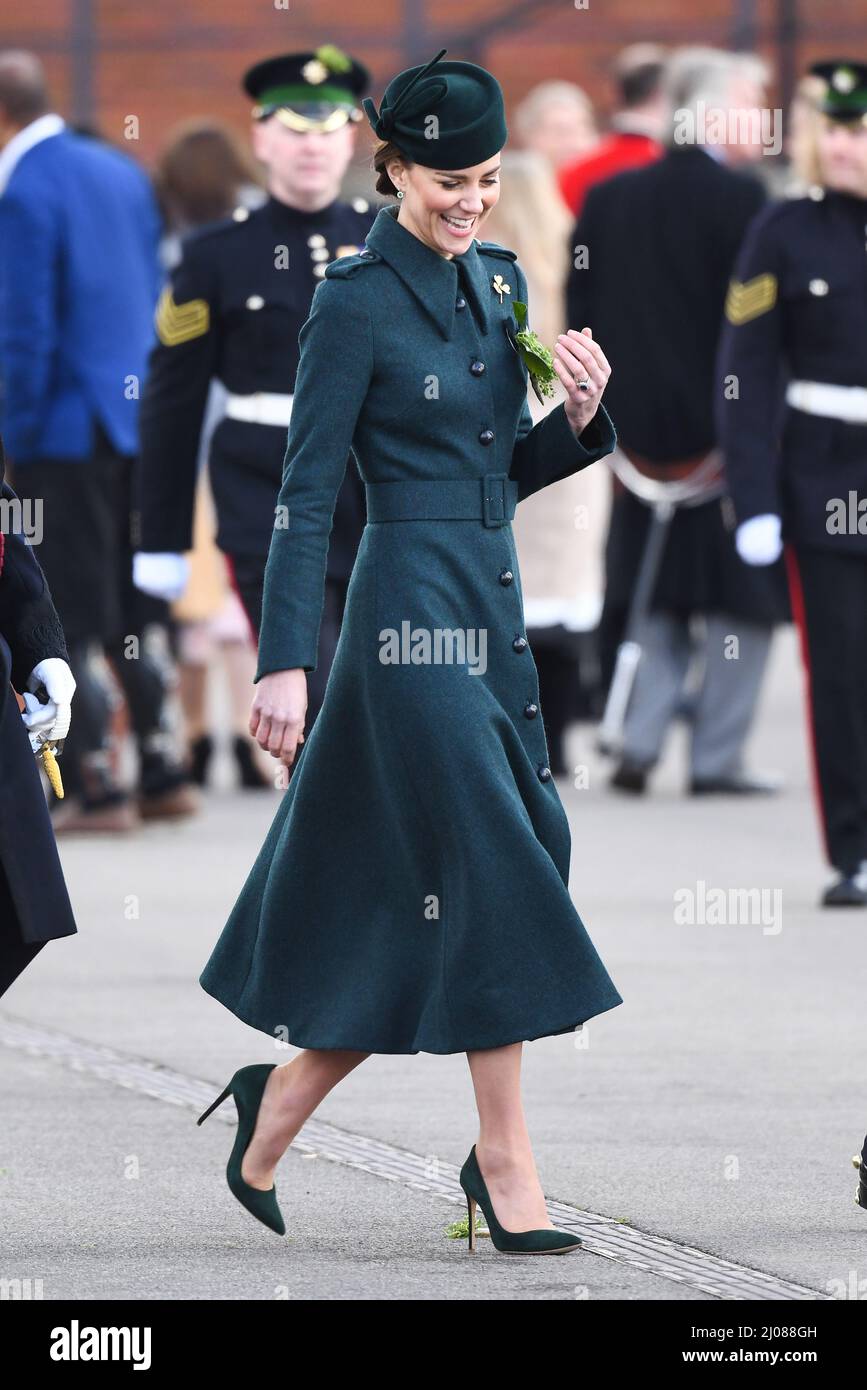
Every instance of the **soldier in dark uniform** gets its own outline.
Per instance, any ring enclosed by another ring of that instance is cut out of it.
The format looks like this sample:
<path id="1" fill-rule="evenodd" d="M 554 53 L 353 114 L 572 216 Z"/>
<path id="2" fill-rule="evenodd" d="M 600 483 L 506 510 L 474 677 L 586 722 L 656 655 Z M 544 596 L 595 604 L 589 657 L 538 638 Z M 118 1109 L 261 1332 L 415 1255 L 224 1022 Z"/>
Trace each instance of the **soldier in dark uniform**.
<path id="1" fill-rule="evenodd" d="M 730 489 L 738 521 L 736 544 L 741 557 L 753 565 L 771 565 L 784 549 L 794 616 L 799 626 L 808 681 L 814 764 L 827 857 L 839 876 L 823 895 L 824 906 L 867 905 L 867 333 L 867 64 L 817 64 L 811 71 L 825 81 L 816 151 L 822 181 L 805 197 L 772 206 L 754 219 L 742 249 L 728 296 L 718 372 L 718 413 Z M 785 387 L 785 414 L 777 409 Z"/>
<path id="2" fill-rule="evenodd" d="M 4 792 L 0 799 L 0 993 L 1 997 L 48 941 L 76 934 L 76 925 L 28 732 L 61 747 L 70 728 L 71 702 L 76 686 L 70 667 L 64 633 L 45 578 L 23 526 L 21 503 L 4 479 L 5 457 L 0 439 L 0 786 Z M 15 691 L 21 692 L 27 711 L 20 713 Z"/>
<path id="3" fill-rule="evenodd" d="M 142 402 L 139 484 L 140 533 L 134 578 L 143 591 L 168 599 L 178 596 L 186 584 L 187 563 L 182 553 L 191 548 L 198 445 L 211 379 L 218 378 L 229 391 L 225 416 L 212 436 L 209 465 L 218 522 L 216 542 L 228 558 L 236 586 L 255 633 L 260 625 L 264 573 L 280 487 L 299 351 L 298 336 L 328 262 L 359 250 L 375 215 L 365 198 L 344 204 L 335 197 L 354 149 L 360 101 L 370 82 L 366 69 L 329 44 L 317 50 L 272 58 L 256 65 L 244 75 L 244 89 L 254 100 L 253 146 L 268 171 L 268 199 L 260 209 L 237 208 L 232 217 L 191 234 L 157 310 L 158 343 L 152 354 Z M 310 727 L 318 712 L 337 642 L 348 583 L 367 513 L 358 469 L 350 467 L 338 499 L 326 578 L 320 662 L 311 678 Z"/>

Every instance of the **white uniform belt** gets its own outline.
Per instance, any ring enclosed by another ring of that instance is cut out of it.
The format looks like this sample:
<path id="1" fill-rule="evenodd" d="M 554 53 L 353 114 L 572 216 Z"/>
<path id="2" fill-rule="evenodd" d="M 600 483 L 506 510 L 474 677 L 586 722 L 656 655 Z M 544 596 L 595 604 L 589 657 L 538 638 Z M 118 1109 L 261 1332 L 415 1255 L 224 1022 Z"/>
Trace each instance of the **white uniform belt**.
<path id="1" fill-rule="evenodd" d="M 788 404 L 803 412 L 854 423 L 867 423 L 867 388 L 858 386 L 845 386 L 827 383 L 804 381 L 793 381 L 788 384 L 786 395 Z"/>
<path id="2" fill-rule="evenodd" d="M 247 395 L 228 393 L 225 405 L 225 414 L 229 418 L 250 423 L 265 425 L 288 427 L 290 421 L 293 398 L 291 394 L 257 392 Z"/>

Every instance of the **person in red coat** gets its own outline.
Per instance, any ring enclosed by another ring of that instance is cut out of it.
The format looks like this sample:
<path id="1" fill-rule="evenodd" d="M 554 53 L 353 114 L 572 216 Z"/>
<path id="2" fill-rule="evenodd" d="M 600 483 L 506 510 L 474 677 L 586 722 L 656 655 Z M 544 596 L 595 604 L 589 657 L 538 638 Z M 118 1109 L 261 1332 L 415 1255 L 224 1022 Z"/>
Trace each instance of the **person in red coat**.
<path id="1" fill-rule="evenodd" d="M 620 53 L 612 75 L 617 89 L 619 109 L 612 118 L 610 131 L 591 151 L 558 170 L 558 182 L 564 200 L 577 219 L 590 187 L 622 171 L 643 166 L 660 157 L 664 149 L 658 138 L 665 112 L 662 84 L 665 51 L 654 45 L 637 43 Z"/>

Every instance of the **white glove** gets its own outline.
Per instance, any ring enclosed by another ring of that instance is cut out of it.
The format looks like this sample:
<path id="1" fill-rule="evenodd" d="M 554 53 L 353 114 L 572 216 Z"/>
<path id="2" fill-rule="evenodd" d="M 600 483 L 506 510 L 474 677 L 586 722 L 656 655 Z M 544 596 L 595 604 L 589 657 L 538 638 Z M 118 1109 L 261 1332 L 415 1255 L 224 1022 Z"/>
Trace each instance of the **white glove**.
<path id="1" fill-rule="evenodd" d="M 777 560 L 782 552 L 781 529 L 781 518 L 772 514 L 763 514 L 751 518 L 738 527 L 735 538 L 737 552 L 742 560 L 751 565 L 768 565 Z"/>
<path id="2" fill-rule="evenodd" d="M 77 685 L 68 664 L 62 658 L 46 658 L 36 665 L 27 680 L 28 691 L 34 692 L 43 686 L 48 696 L 48 703 L 41 703 L 35 693 L 23 693 L 26 710 L 21 716 L 31 738 L 31 743 L 35 748 L 40 743 L 49 740 L 59 742 L 66 738 L 69 731 L 71 716 L 71 701 Z"/>
<path id="3" fill-rule="evenodd" d="M 178 599 L 186 589 L 189 578 L 190 567 L 188 559 L 183 554 L 136 552 L 133 557 L 133 582 L 137 588 L 153 597 L 169 601 Z"/>

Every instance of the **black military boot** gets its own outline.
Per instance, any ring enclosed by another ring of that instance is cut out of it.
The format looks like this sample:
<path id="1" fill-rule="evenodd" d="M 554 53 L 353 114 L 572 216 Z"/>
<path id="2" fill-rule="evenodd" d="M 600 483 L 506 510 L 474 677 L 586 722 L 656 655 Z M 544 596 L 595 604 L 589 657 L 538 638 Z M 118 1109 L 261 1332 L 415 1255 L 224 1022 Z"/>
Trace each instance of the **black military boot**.
<path id="1" fill-rule="evenodd" d="M 849 906 L 862 907 L 867 906 L 867 861 L 862 861 L 858 870 L 850 874 L 841 873 L 840 878 L 824 892 L 821 905 L 829 907 L 842 907 Z"/>
<path id="2" fill-rule="evenodd" d="M 143 819 L 169 819 L 196 814 L 201 805 L 199 792 L 190 779 L 190 774 L 163 745 L 163 738 L 155 736 L 139 747 L 140 763 L 138 797 L 139 812 Z"/>

